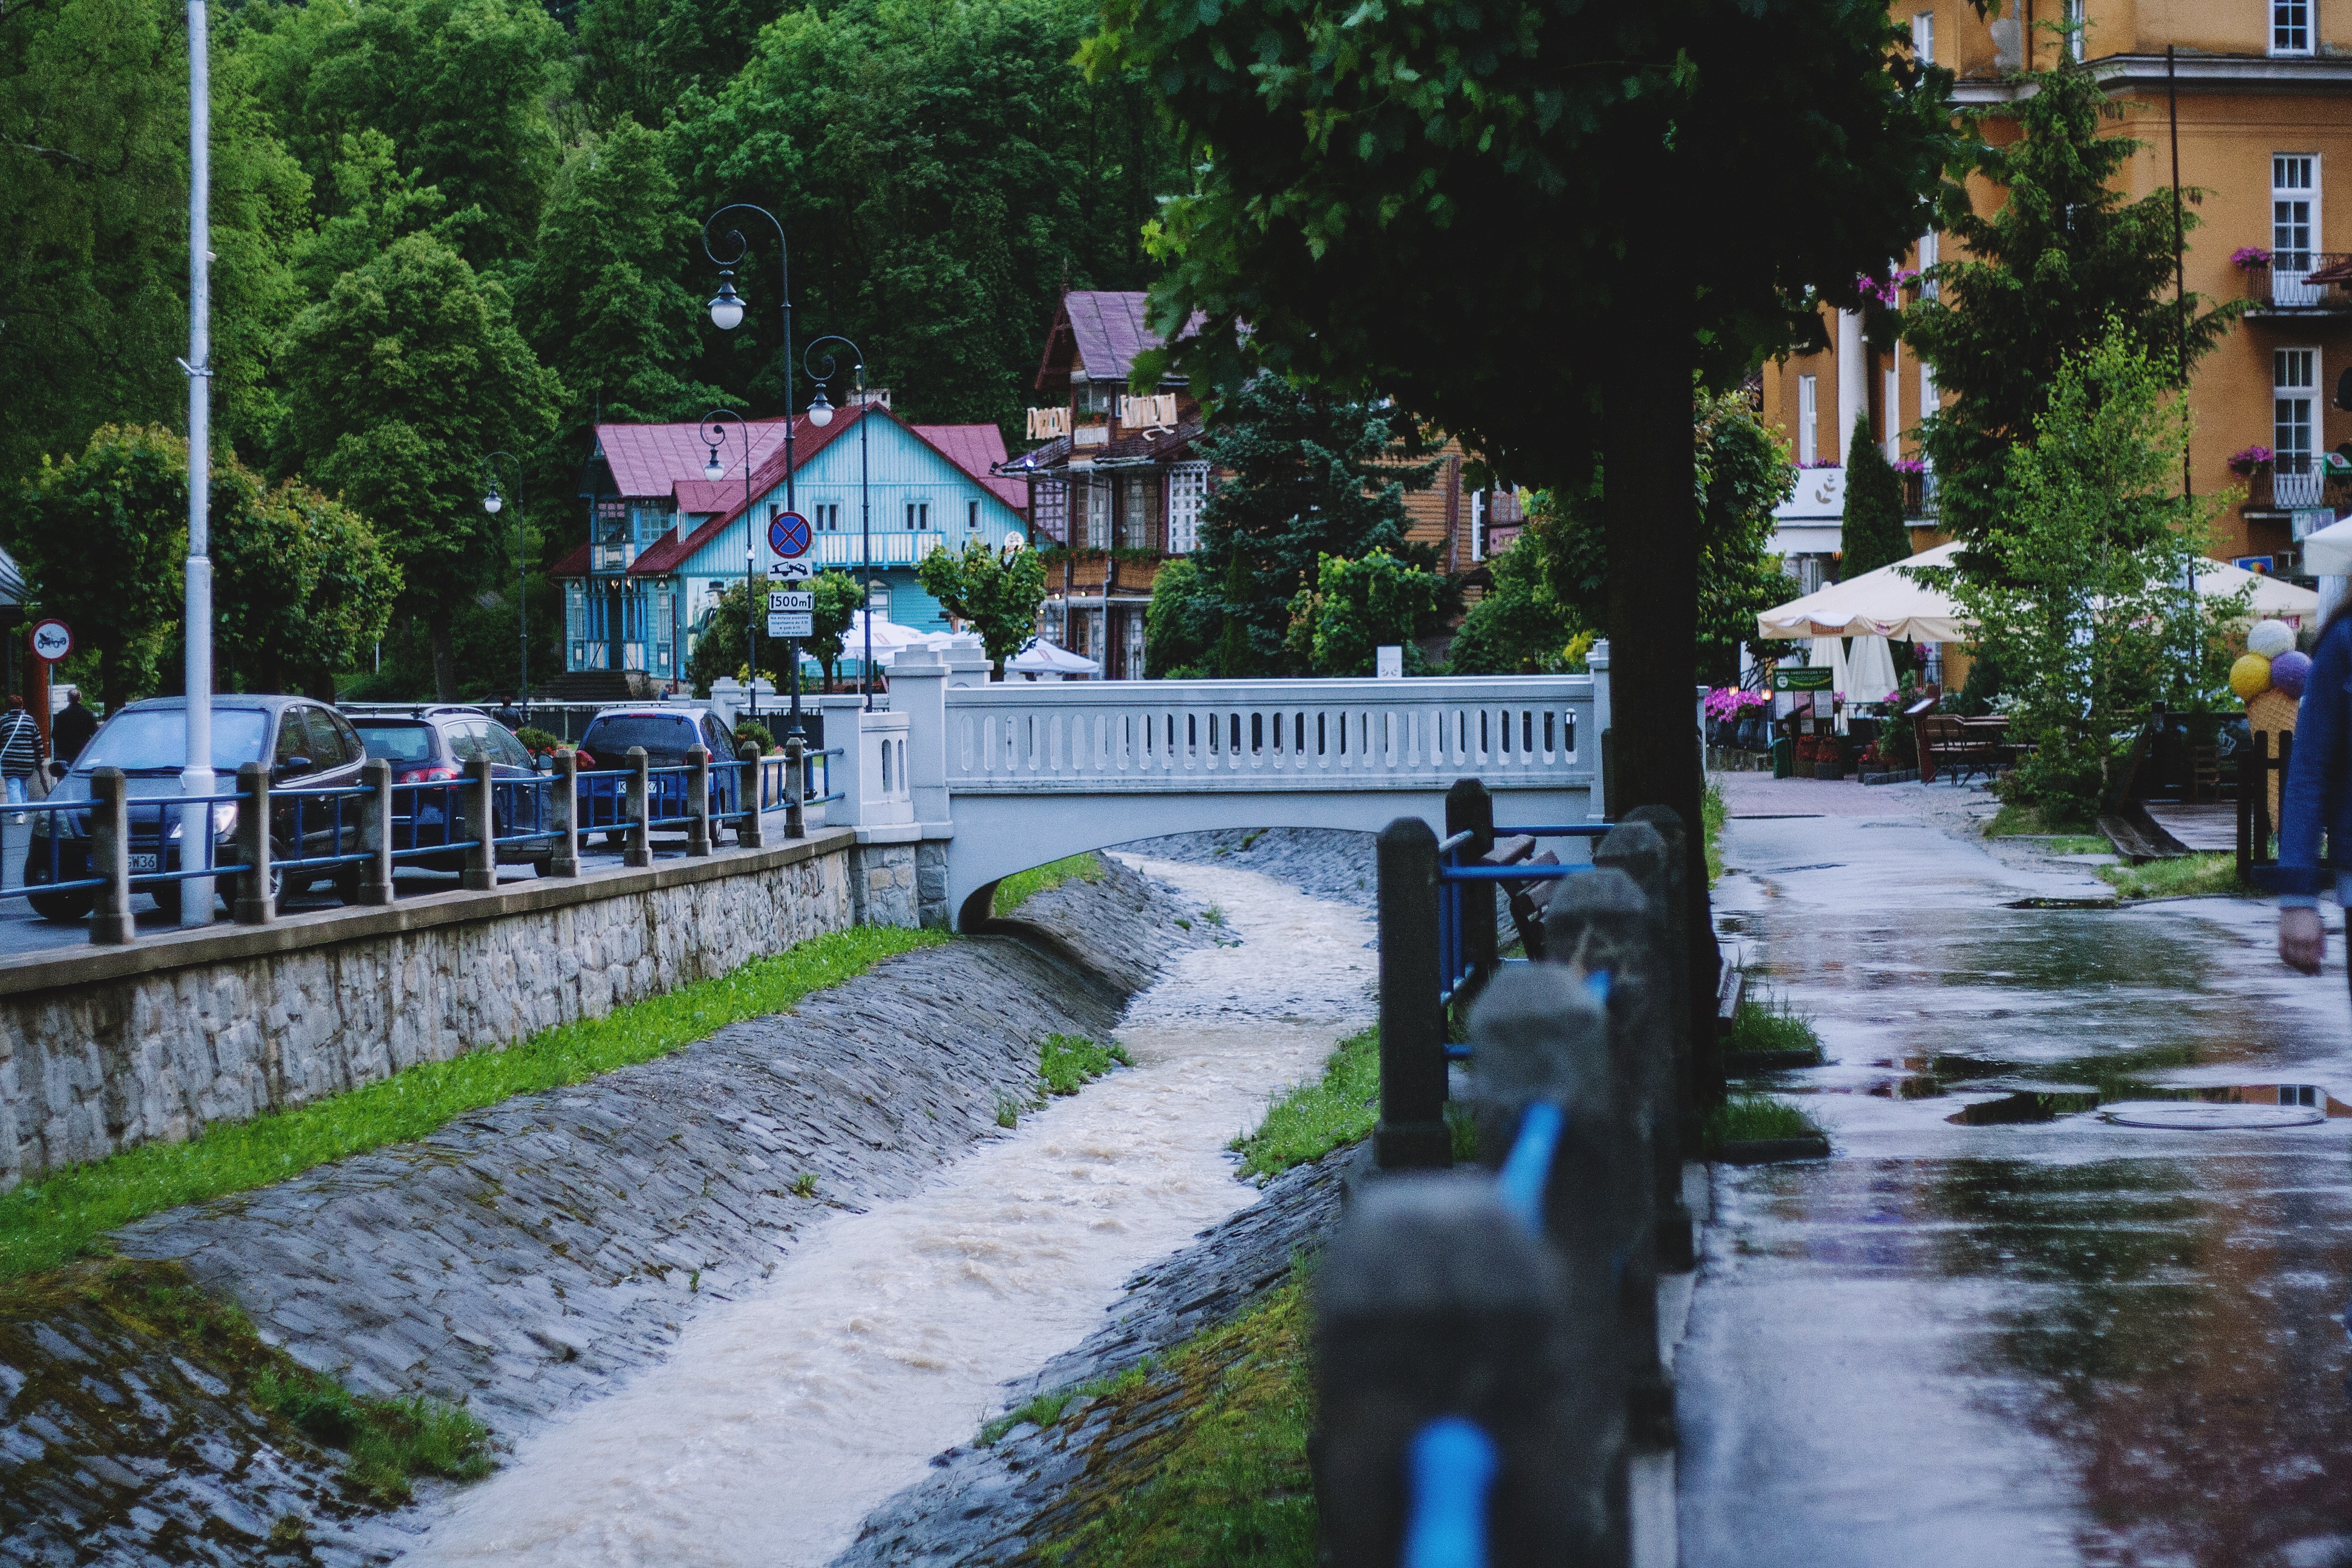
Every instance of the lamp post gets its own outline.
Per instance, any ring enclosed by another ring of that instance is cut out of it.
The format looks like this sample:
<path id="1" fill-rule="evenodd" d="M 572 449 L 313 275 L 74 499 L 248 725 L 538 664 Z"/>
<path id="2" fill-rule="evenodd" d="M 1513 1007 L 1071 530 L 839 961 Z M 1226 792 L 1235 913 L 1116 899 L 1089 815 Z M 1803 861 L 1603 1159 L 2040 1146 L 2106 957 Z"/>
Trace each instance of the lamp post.
<path id="1" fill-rule="evenodd" d="M 760 607 L 757 602 L 755 565 L 756 547 L 751 505 L 752 490 L 751 444 L 748 424 L 741 416 L 728 408 L 708 412 L 701 422 L 700 434 L 709 451 L 704 471 L 705 479 L 714 483 L 723 477 L 725 467 L 719 455 L 726 440 L 725 420 L 732 420 L 744 449 L 742 460 L 745 500 L 741 515 L 746 532 L 747 644 L 747 668 L 751 718 L 757 720 L 757 690 L 756 637 Z"/>
<path id="2" fill-rule="evenodd" d="M 808 346 L 807 358 L 813 361 L 819 347 L 836 342 L 846 348 L 853 359 L 854 396 L 859 425 L 861 530 L 861 562 L 867 597 L 860 616 L 865 636 L 860 674 L 866 710 L 873 710 L 872 647 L 871 618 L 873 592 L 867 444 L 864 398 L 865 384 L 862 351 L 847 338 L 834 334 L 815 340 Z M 814 426 L 828 426 L 835 412 L 826 397 L 824 385 L 836 373 L 836 357 L 827 353 L 820 369 L 813 364 L 803 364 L 818 385 L 808 413 Z"/>
<path id="3" fill-rule="evenodd" d="M 187 0 L 190 81 L 190 323 L 188 356 L 177 362 L 188 378 L 189 521 L 184 594 L 185 763 L 177 784 L 183 797 L 211 797 L 216 783 L 212 763 L 212 581 L 208 548 L 209 457 L 209 120 L 208 15 L 205 0 Z M 191 869 L 186 857 L 203 857 L 213 837 L 211 805 L 199 799 L 180 808 L 182 870 Z M 179 923 L 185 928 L 210 924 L 214 917 L 215 879 L 207 875 L 183 882 Z"/>
<path id="4" fill-rule="evenodd" d="M 765 209 L 748 203 L 734 203 L 716 210 L 702 226 L 706 256 L 721 269 L 719 290 L 707 304 L 711 321 L 722 331 L 731 331 L 741 324 L 747 306 L 734 288 L 734 268 L 748 253 L 748 241 L 739 229 L 730 227 L 723 237 L 729 252 L 723 258 L 712 245 L 712 227 L 733 212 L 758 214 L 773 226 L 779 242 L 780 292 L 785 376 L 784 401 L 784 484 L 786 510 L 796 511 L 794 487 L 793 303 L 790 296 L 788 244 L 781 221 Z M 787 736 L 804 736 L 800 715 L 797 645 L 788 650 L 792 695 Z M 747 573 L 756 550 L 751 539 L 749 495 L 750 442 L 745 431 Z M 753 700 L 756 712 L 756 673 L 753 669 Z"/>
<path id="5" fill-rule="evenodd" d="M 519 647 L 519 679 L 518 697 L 521 724 L 529 726 L 527 605 L 526 601 L 527 570 L 522 511 L 519 505 L 516 521 L 517 545 Z M 501 449 L 486 455 L 483 461 L 490 481 L 482 502 L 486 513 L 496 516 L 505 504 L 499 490 L 495 459 L 504 458 L 513 468 L 519 495 L 521 488 L 522 472 L 520 460 Z"/>

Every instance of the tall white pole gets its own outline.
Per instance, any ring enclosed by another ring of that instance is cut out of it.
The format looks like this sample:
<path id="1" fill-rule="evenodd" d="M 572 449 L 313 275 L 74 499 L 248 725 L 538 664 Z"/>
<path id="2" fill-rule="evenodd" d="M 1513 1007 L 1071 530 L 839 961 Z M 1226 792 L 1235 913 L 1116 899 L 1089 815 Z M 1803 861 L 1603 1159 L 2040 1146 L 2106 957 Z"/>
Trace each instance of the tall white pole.
<path id="1" fill-rule="evenodd" d="M 211 570 L 208 553 L 209 447 L 209 106 L 207 0 L 187 0 L 190 76 L 190 350 L 184 366 L 189 377 L 189 518 L 184 611 L 186 718 L 185 765 L 179 780 L 183 796 L 210 796 L 216 787 L 211 755 L 213 666 Z M 212 835 L 211 807 L 197 804 L 181 808 L 182 869 L 203 866 Z M 200 927 L 212 921 L 215 891 L 214 879 L 205 876 L 181 883 L 181 925 Z"/>

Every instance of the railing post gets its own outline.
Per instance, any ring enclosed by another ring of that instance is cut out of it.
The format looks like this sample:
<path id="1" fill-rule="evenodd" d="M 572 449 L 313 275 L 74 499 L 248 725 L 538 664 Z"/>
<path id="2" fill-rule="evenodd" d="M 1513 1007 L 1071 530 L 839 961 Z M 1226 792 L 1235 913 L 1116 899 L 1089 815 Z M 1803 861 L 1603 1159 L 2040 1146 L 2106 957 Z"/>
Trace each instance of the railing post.
<path id="1" fill-rule="evenodd" d="M 626 821 L 624 865 L 630 868 L 648 868 L 652 861 L 650 840 L 651 792 L 649 755 L 642 746 L 629 747 L 625 759 L 630 773 L 625 784 L 625 816 Z"/>
<path id="2" fill-rule="evenodd" d="M 1625 823 L 1646 823 L 1663 837 L 1664 844 L 1664 906 L 1674 939 L 1669 944 L 1685 1059 L 1692 1088 L 1685 1131 L 1685 1148 L 1697 1149 L 1698 1121 L 1707 1108 L 1723 1100 L 1726 1089 L 1715 1005 L 1719 954 L 1709 914 L 1703 846 L 1673 807 L 1654 804 L 1635 807 L 1623 815 Z"/>
<path id="3" fill-rule="evenodd" d="M 236 772 L 237 792 L 236 835 L 240 862 L 236 894 L 232 901 L 232 918 L 237 924 L 266 925 L 275 919 L 275 891 L 269 826 L 271 793 L 269 769 L 258 761 L 240 763 Z M 188 857 L 204 853 L 204 846 L 189 844 L 183 838 L 181 869 L 189 870 Z"/>
<path id="4" fill-rule="evenodd" d="M 1447 1089 L 1444 1015 L 1438 1002 L 1440 981 L 1437 838 L 1419 817 L 1399 817 L 1381 831 L 1377 841 L 1380 1049 L 1381 1111 L 1374 1135 L 1375 1162 L 1382 1169 L 1444 1168 L 1451 1164 L 1451 1134 L 1443 1116 Z"/>
<path id="5" fill-rule="evenodd" d="M 495 842 L 496 818 L 493 798 L 493 763 L 485 752 L 467 761 L 462 795 L 467 843 L 461 885 L 465 890 L 493 890 L 498 885 Z"/>
<path id="6" fill-rule="evenodd" d="M 135 940 L 135 922 L 131 911 L 130 830 L 126 774 L 118 767 L 95 768 L 90 781 L 94 804 L 90 823 L 92 871 L 106 880 L 99 892 L 90 921 L 89 942 L 96 945 L 128 945 Z M 54 814 L 50 827 L 54 841 L 65 825 Z"/>
<path id="7" fill-rule="evenodd" d="M 1636 1446 L 1659 1450 L 1674 1444 L 1674 1393 L 1658 1352 L 1656 1280 L 1662 1257 L 1687 1258 L 1691 1231 L 1681 1196 L 1682 1162 L 1673 1111 L 1671 1041 L 1664 1037 L 1661 987 L 1669 935 L 1653 900 L 1624 872 L 1612 866 L 1562 881 L 1546 911 L 1547 952 L 1561 961 L 1542 969 L 1565 980 L 1606 976 L 1607 1058 L 1625 1132 L 1610 1172 L 1619 1255 L 1624 1258 L 1621 1294 L 1630 1436 Z M 1489 1052 L 1478 1030 L 1488 1022 L 1484 1012 L 1474 1014 L 1474 1079 L 1481 1077 Z"/>
<path id="8" fill-rule="evenodd" d="M 1409 1529 L 1426 1516 L 1432 1492 L 1465 1478 L 1432 1472 L 1419 1441 L 1433 1423 L 1452 1418 L 1475 1427 L 1498 1462 L 1468 1502 L 1484 1526 L 1485 1557 L 1449 1559 L 1507 1565 L 1610 1563 L 1612 1477 L 1605 1436 L 1614 1425 L 1608 1393 L 1579 1366 L 1560 1314 L 1566 1289 L 1553 1250 L 1514 1221 L 1486 1176 L 1464 1173 L 1370 1184 L 1356 1198 L 1315 1275 L 1315 1365 L 1319 1415 L 1314 1476 L 1326 1563 L 1333 1568 L 1399 1568 Z"/>
<path id="9" fill-rule="evenodd" d="M 787 736 L 784 743 L 786 755 L 784 770 L 787 798 L 784 834 L 789 840 L 807 837 L 804 816 L 805 785 L 804 781 L 805 755 L 803 740 L 799 736 Z"/>
<path id="10" fill-rule="evenodd" d="M 577 776 L 578 758 L 576 751 L 567 745 L 553 752 L 548 805 L 552 821 L 547 825 L 555 836 L 546 874 L 551 877 L 576 878 L 581 873 Z"/>
<path id="11" fill-rule="evenodd" d="M 370 856 L 361 868 L 358 902 L 362 905 L 380 906 L 393 902 L 394 895 L 393 848 L 392 769 L 389 761 L 371 758 L 361 764 L 361 787 L 367 792 L 361 801 L 361 847 Z"/>
<path id="12" fill-rule="evenodd" d="M 747 849 L 762 848 L 764 844 L 762 822 L 763 770 L 756 746 L 743 744 L 739 754 L 739 761 L 746 764 L 742 770 L 742 784 L 739 802 L 744 810 L 738 828 L 738 846 Z"/>
<path id="13" fill-rule="evenodd" d="M 1496 908 L 1497 884 L 1475 880 L 1457 885 L 1462 956 L 1473 977 L 1469 989 L 1474 995 L 1479 982 L 1493 972 L 1498 961 Z M 1449 789 L 1445 801 L 1446 838 L 1469 830 L 1475 837 L 1458 858 L 1475 863 L 1493 850 L 1496 841 L 1493 797 L 1477 777 L 1459 778 Z M 1448 974 L 1447 981 L 1453 984 L 1459 976 Z"/>
<path id="14" fill-rule="evenodd" d="M 1681 1170 L 1685 1160 L 1696 1157 L 1702 1146 L 1700 1122 L 1703 1107 L 1696 1094 L 1689 1055 L 1688 995 L 1679 978 L 1685 967 L 1685 947 L 1670 897 L 1673 846 L 1650 822 L 1635 819 L 1615 828 L 1594 847 L 1594 865 L 1627 875 L 1647 899 L 1655 919 L 1650 1035 L 1653 1051 L 1668 1084 L 1654 1134 L 1657 1172 L 1658 1265 L 1671 1271 L 1685 1271 L 1696 1266 L 1691 1217 L 1682 1196 Z M 1559 956 L 1570 959 L 1580 938 L 1573 929 L 1562 929 Z M 1564 903 L 1554 898 L 1565 922 L 1578 907 L 1573 900 Z M 1553 942 L 1548 926 L 1547 951 Z"/>
<path id="15" fill-rule="evenodd" d="M 688 749 L 688 857 L 709 857 L 712 851 L 712 828 L 709 805 L 709 754 L 706 748 L 698 745 Z"/>

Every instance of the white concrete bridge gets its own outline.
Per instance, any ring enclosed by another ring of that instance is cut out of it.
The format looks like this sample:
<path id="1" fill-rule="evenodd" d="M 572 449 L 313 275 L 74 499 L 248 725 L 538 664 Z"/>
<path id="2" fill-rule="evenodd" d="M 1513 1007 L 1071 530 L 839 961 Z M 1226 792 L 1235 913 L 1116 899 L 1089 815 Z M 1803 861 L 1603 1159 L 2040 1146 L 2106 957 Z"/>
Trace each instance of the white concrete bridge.
<path id="1" fill-rule="evenodd" d="M 1444 792 L 1458 777 L 1477 775 L 1496 796 L 1496 818 L 1504 825 L 1595 821 L 1606 815 L 1599 780 L 1600 736 L 1610 722 L 1606 644 L 1594 650 L 1591 676 L 1377 679 L 987 683 L 987 661 L 974 652 L 899 656 L 892 670 L 888 710 L 864 715 L 856 698 L 824 698 L 828 743 L 846 751 L 828 822 L 856 826 L 866 842 L 918 842 L 922 902 L 967 931 L 987 921 L 993 886 L 1006 876 L 1074 854 L 1165 834 L 1221 828 L 1318 827 L 1375 832 L 1399 816 L 1420 815 L 1443 834 Z"/>

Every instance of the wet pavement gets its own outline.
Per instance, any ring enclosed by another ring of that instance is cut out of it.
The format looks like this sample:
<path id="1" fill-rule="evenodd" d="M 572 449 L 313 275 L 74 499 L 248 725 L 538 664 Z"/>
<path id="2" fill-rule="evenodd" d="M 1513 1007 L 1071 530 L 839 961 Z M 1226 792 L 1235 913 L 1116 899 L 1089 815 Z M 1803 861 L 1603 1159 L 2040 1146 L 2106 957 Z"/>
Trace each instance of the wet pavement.
<path id="1" fill-rule="evenodd" d="M 2104 900 L 2110 891 L 2083 868 L 2004 847 L 1999 858 L 1954 829 L 1990 803 L 1947 786 L 1813 786 L 1844 795 L 1814 802 L 1753 777 L 1736 782 L 1717 910 L 1759 986 L 1781 992 L 1816 1020 L 1829 1065 L 1752 1082 L 1800 1097 L 1831 1133 L 1830 1162 L 1716 1172 L 1714 1220 L 1681 1364 L 1683 1561 L 1692 1568 L 1906 1564 L 2326 1565 L 2352 1563 L 2352 1356 L 2343 1319 L 2352 1290 L 2352 1033 L 2336 911 L 2326 974 L 2307 980 L 2276 963 L 2269 907 L 2235 900 L 2176 900 L 2119 909 L 2012 906 Z"/>

